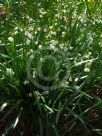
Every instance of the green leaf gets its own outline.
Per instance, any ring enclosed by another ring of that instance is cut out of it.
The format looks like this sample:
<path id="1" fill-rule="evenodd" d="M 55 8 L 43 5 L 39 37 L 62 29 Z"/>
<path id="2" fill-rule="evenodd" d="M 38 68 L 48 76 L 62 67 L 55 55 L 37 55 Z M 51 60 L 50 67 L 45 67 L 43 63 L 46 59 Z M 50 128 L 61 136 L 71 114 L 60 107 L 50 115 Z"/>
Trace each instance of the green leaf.
<path id="1" fill-rule="evenodd" d="M 7 108 L 8 103 L 4 103 L 0 108 L 0 111 L 3 111 L 6 106 Z"/>
<path id="2" fill-rule="evenodd" d="M 44 107 L 49 111 L 52 113 L 54 113 L 54 112 L 48 105 L 44 104 Z"/>

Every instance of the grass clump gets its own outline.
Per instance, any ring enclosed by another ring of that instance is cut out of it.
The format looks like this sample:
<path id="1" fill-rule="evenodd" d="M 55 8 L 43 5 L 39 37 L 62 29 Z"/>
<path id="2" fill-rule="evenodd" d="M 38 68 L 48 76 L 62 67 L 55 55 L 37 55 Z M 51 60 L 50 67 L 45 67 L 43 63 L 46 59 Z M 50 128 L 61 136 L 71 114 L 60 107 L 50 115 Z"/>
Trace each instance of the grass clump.
<path id="1" fill-rule="evenodd" d="M 32 135 L 37 136 L 76 136 L 76 135 L 81 136 L 102 135 L 102 116 L 101 118 L 102 110 L 102 71 L 102 21 L 101 12 L 102 4 L 101 0 L 69 0 L 52 0 L 34 1 L 28 0 L 20 1 L 6 0 L 0 2 L 0 68 L 0 121 L 1 127 L 0 134 L 3 136 L 9 135 L 11 136 L 15 135 L 26 136 Z"/>

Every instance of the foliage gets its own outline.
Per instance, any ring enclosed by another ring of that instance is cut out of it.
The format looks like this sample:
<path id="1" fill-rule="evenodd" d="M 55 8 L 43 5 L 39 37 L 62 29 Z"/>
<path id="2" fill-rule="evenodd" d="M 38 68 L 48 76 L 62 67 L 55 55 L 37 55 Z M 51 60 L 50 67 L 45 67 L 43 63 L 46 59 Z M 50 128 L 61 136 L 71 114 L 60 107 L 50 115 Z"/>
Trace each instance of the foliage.
<path id="1" fill-rule="evenodd" d="M 7 126 L 5 130 L 2 134 L 2 136 L 9 134 L 10 130 L 14 131 L 25 117 L 29 122 L 33 122 L 36 126 L 39 126 L 35 135 L 46 136 L 63 136 L 68 135 L 73 136 L 77 134 L 72 130 L 76 126 L 81 128 L 86 132 L 83 134 L 81 133 L 77 135 L 89 136 L 95 131 L 102 136 L 102 128 L 95 128 L 89 126 L 90 119 L 88 114 L 90 110 L 97 108 L 102 112 L 102 99 L 96 95 L 97 91 L 102 90 L 102 18 L 101 14 L 102 4 L 101 0 L 64 0 L 34 0 L 36 1 L 28 0 L 20 1 L 6 0 L 0 2 L 0 50 L 0 109 L 4 116 L 1 120 L 1 122 L 14 113 L 15 117 Z M 65 128 L 63 129 L 63 124 L 60 125 L 62 119 L 67 123 L 64 123 Z M 21 131 L 19 135 L 26 135 Z M 97 90 L 93 90 L 96 86 Z"/>

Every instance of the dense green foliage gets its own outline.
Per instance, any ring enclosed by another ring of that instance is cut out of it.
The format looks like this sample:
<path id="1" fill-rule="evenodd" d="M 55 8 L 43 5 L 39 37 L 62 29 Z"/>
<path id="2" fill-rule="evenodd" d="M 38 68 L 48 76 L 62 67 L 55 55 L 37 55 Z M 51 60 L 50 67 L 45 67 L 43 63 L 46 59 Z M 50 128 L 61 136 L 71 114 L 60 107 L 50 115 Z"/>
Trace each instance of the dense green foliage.
<path id="1" fill-rule="evenodd" d="M 14 119 L 6 127 L 4 132 L 2 132 L 2 136 L 8 135 L 10 130 L 14 131 L 21 122 L 26 118 L 30 124 L 34 124 L 37 128 L 34 127 L 34 131 L 32 136 L 78 136 L 90 136 L 95 131 L 97 134 L 102 135 L 102 125 L 95 127 L 90 125 L 90 118 L 89 112 L 97 108 L 102 114 L 102 102 L 101 97 L 97 95 L 102 91 L 102 0 L 29 0 L 22 1 L 18 0 L 0 0 L 0 14 L 0 109 L 4 116 L 0 119 L 0 123 L 13 115 L 14 113 Z M 81 128 L 83 132 L 77 133 L 74 128 Z M 25 135 L 22 129 L 18 135 Z M 100 122 L 102 121 L 102 116 Z"/>

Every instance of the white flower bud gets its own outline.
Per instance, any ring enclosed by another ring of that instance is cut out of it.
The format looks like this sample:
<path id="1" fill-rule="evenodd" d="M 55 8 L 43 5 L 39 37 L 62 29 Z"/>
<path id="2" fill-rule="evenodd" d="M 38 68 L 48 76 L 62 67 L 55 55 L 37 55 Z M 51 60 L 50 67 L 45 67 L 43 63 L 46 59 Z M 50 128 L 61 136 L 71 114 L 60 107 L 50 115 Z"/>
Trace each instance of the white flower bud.
<path id="1" fill-rule="evenodd" d="M 14 38 L 13 37 L 9 37 L 8 39 L 10 42 L 14 42 Z"/>

